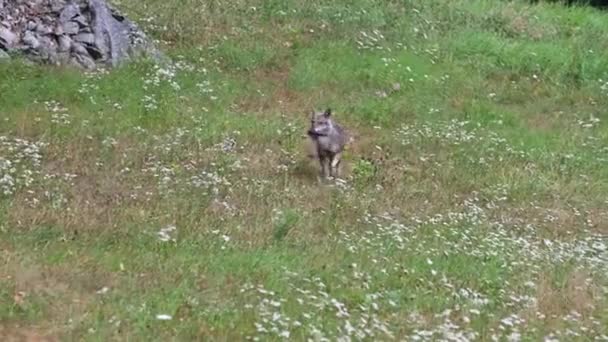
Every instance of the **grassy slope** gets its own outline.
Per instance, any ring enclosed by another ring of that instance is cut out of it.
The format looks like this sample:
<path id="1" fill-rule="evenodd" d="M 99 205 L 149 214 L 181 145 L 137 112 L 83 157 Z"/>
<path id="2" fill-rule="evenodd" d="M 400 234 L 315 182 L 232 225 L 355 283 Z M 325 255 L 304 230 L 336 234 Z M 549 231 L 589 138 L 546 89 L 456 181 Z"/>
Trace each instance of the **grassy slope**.
<path id="1" fill-rule="evenodd" d="M 0 303 L 0 335 L 12 337 L 39 334 L 70 339 L 102 340 L 115 339 L 268 339 L 348 336 L 367 339 L 446 338 L 450 333 L 483 340 L 501 336 L 568 339 L 608 335 L 607 241 L 600 236 L 608 232 L 608 115 L 608 51 L 606 14 L 596 10 L 500 1 L 372 1 L 151 1 L 121 0 L 120 5 L 158 39 L 178 64 L 160 69 L 148 63 L 133 64 L 107 74 L 83 75 L 70 70 L 26 66 L 17 62 L 0 65 L 0 191 Z M 321 185 L 316 181 L 316 165 L 307 159 L 302 136 L 310 109 L 329 106 L 357 138 L 346 155 L 345 182 Z M 159 230 L 172 226 L 168 241 L 161 241 Z M 157 320 L 158 313 L 172 315 L 172 321 Z"/>

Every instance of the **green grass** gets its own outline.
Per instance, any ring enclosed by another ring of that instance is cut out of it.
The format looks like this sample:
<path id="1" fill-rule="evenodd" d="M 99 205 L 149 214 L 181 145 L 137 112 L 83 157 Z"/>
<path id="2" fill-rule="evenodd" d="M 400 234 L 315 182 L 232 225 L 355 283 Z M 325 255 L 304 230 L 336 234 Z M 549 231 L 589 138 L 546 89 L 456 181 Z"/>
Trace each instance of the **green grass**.
<path id="1" fill-rule="evenodd" d="M 607 294 L 608 150 L 608 46 L 604 39 L 606 13 L 585 7 L 520 1 L 279 1 L 129 1 L 119 4 L 131 18 L 139 21 L 176 63 L 161 69 L 144 60 L 104 73 L 86 76 L 68 68 L 27 65 L 18 61 L 0 63 L 0 303 L 0 335 L 9 339 L 35 335 L 68 340 L 269 340 L 294 339 L 408 340 L 415 336 L 435 340 L 457 332 L 472 340 L 499 338 L 586 340 L 608 335 Z M 318 163 L 307 158 L 305 134 L 311 109 L 328 108 L 355 137 L 344 158 L 343 181 L 318 182 Z M 171 320 L 159 320 L 156 315 L 171 315 Z"/>

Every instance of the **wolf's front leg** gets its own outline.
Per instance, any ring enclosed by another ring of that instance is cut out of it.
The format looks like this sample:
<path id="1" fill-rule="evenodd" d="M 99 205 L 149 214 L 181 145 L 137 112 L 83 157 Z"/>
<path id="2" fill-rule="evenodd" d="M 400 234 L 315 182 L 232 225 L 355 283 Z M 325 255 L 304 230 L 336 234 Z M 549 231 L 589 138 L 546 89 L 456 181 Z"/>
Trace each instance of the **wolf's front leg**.
<path id="1" fill-rule="evenodd" d="M 341 153 L 336 153 L 338 154 L 333 155 L 330 160 L 330 176 L 333 177 L 339 177 L 340 173 L 341 155 Z"/>
<path id="2" fill-rule="evenodd" d="M 319 157 L 320 169 L 320 174 L 321 178 L 327 178 L 329 170 L 328 169 L 328 158 L 320 155 Z"/>

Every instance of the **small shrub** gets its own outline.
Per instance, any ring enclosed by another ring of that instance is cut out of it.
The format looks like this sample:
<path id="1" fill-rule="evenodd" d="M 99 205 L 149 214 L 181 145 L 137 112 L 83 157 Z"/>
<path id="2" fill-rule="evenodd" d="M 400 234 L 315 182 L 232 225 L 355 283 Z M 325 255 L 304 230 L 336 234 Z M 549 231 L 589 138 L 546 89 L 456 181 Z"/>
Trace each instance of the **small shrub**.
<path id="1" fill-rule="evenodd" d="M 356 162 L 353 168 L 354 182 L 358 185 L 365 185 L 369 183 L 373 179 L 377 172 L 376 166 L 370 161 L 365 159 L 361 159 Z"/>
<path id="2" fill-rule="evenodd" d="M 279 242 L 285 239 L 290 230 L 294 227 L 300 219 L 300 215 L 294 210 L 289 209 L 284 211 L 278 211 L 275 216 L 274 221 L 273 237 L 276 242 Z"/>

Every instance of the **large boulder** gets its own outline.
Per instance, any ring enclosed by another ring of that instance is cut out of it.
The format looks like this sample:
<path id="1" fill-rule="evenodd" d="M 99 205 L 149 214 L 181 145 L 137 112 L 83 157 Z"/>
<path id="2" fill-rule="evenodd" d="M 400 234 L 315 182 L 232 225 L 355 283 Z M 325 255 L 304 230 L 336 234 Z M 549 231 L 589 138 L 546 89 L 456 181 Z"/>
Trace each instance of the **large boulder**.
<path id="1" fill-rule="evenodd" d="M 90 70 L 100 66 L 113 67 L 138 57 L 149 57 L 159 61 L 165 59 L 138 27 L 103 0 L 0 0 L 0 56 L 12 55 L 21 53 L 27 57 L 41 62 L 59 65 L 68 64 L 74 65 Z"/>

